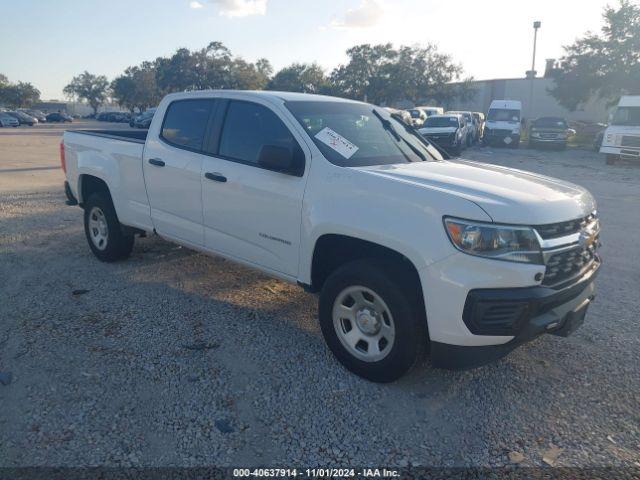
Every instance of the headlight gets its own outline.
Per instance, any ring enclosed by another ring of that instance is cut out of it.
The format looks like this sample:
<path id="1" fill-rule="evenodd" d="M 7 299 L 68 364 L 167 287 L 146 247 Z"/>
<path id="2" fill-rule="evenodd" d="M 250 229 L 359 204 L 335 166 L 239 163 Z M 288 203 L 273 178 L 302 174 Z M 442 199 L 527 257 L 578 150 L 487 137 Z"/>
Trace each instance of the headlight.
<path id="1" fill-rule="evenodd" d="M 536 138 L 540 137 L 540 133 L 537 132 L 533 132 L 531 136 L 535 138 Z"/>
<path id="2" fill-rule="evenodd" d="M 459 250 L 468 254 L 492 259 L 535 264 L 543 264 L 541 248 L 533 229 L 528 227 L 498 225 L 489 223 L 475 222 L 445 217 L 444 222 L 447 233 L 454 246 Z"/>

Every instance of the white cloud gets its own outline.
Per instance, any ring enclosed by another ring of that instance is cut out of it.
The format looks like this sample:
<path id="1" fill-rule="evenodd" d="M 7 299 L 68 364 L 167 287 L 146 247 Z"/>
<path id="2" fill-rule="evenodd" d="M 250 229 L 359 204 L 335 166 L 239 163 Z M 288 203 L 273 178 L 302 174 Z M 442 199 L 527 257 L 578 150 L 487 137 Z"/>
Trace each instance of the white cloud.
<path id="1" fill-rule="evenodd" d="M 267 0 L 209 0 L 218 7 L 220 15 L 232 18 L 235 17 L 242 17 L 254 15 L 266 15 Z"/>
<path id="2" fill-rule="evenodd" d="M 378 1 L 374 0 L 362 0 L 361 4 L 355 8 L 347 10 L 342 19 L 335 18 L 330 22 L 330 26 L 334 28 L 349 29 L 369 28 L 374 26 L 379 23 L 383 16 L 384 10 Z"/>
<path id="3" fill-rule="evenodd" d="M 200 9 L 204 7 L 204 6 L 201 2 L 194 0 L 195 1 L 191 1 L 189 5 L 191 9 Z"/>

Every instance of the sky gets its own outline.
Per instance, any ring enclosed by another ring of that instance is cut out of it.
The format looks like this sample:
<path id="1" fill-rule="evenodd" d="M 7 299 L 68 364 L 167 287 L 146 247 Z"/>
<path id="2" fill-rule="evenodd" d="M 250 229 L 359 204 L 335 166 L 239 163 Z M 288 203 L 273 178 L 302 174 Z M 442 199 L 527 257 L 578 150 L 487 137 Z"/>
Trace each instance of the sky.
<path id="1" fill-rule="evenodd" d="M 12 81 L 29 81 L 40 90 L 43 99 L 62 99 L 62 88 L 77 74 L 85 70 L 106 76 L 111 80 L 129 66 L 171 54 L 179 48 L 200 49 L 212 41 L 221 41 L 236 55 L 250 61 L 263 57 L 268 58 L 276 70 L 294 62 L 317 62 L 328 71 L 346 61 L 345 49 L 360 43 L 392 43 L 396 45 L 424 45 L 431 42 L 462 65 L 466 74 L 478 79 L 523 77 L 532 64 L 533 20 L 540 20 L 536 69 L 541 74 L 544 69 L 544 59 L 561 57 L 563 47 L 588 31 L 601 31 L 603 8 L 609 3 L 618 4 L 616 0 L 259 0 L 0 0 L 0 71 Z"/>

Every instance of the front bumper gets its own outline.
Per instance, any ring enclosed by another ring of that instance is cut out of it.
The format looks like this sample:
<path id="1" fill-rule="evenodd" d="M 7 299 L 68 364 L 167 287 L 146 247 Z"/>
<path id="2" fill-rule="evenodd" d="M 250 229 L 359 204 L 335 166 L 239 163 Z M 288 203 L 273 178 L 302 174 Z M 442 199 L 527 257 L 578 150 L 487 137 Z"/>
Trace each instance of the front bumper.
<path id="1" fill-rule="evenodd" d="M 427 135 L 424 136 L 430 141 L 436 143 L 440 146 L 445 147 L 451 147 L 456 145 L 456 136 L 447 136 Z"/>
<path id="2" fill-rule="evenodd" d="M 508 146 L 512 145 L 519 144 L 520 140 L 520 134 L 515 134 L 511 132 L 504 130 L 485 130 L 483 137 L 483 143 L 490 145 L 503 145 Z"/>
<path id="3" fill-rule="evenodd" d="M 552 138 L 534 137 L 530 137 L 530 143 L 550 145 L 566 145 L 568 139 L 564 138 L 557 138 L 559 137 Z"/>
<path id="4" fill-rule="evenodd" d="M 594 280 L 601 265 L 599 261 L 576 282 L 560 290 L 542 286 L 500 289 L 477 289 L 469 291 L 463 313 L 463 322 L 472 334 L 482 336 L 512 336 L 511 341 L 497 345 L 454 345 L 436 341 L 431 341 L 431 355 L 434 366 L 442 368 L 455 369 L 472 368 L 486 364 L 503 357 L 520 345 L 529 341 L 544 333 L 567 336 L 577 329 L 583 322 L 588 306 L 595 296 L 595 287 Z"/>

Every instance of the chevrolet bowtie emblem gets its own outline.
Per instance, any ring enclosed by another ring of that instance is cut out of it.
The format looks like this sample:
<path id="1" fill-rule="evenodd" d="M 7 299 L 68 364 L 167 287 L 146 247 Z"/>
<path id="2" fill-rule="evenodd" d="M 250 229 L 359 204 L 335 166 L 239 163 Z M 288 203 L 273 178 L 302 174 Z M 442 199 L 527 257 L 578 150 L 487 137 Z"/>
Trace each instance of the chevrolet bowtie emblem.
<path id="1" fill-rule="evenodd" d="M 579 245 L 584 249 L 586 249 L 590 247 L 594 244 L 596 236 L 595 232 L 585 229 L 580 232 L 578 240 Z"/>

